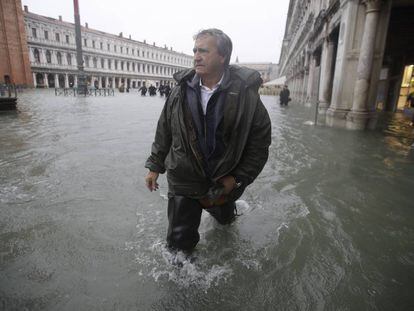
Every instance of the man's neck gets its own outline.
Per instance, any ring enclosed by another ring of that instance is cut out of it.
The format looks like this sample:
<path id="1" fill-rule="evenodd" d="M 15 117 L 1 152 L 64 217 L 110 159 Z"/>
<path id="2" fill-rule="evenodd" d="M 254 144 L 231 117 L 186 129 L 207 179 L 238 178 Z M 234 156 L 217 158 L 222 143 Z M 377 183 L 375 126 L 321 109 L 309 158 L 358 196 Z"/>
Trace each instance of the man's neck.
<path id="1" fill-rule="evenodd" d="M 201 77 L 201 80 L 202 84 L 210 89 L 211 89 L 219 82 L 223 75 L 224 71 L 222 71 L 213 76 L 205 77 Z"/>

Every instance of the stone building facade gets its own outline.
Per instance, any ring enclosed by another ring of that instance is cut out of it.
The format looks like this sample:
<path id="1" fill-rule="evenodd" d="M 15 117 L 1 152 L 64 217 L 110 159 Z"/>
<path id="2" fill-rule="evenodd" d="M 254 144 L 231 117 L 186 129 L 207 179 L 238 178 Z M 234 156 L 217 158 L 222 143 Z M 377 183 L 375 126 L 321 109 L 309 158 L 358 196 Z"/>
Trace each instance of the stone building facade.
<path id="1" fill-rule="evenodd" d="M 20 0 L 1 0 L 0 3 L 0 83 L 13 83 L 23 85 L 32 85 L 32 78 L 29 60 L 29 50 L 27 45 L 24 20 Z"/>
<path id="2" fill-rule="evenodd" d="M 286 76 L 293 100 L 299 102 L 318 103 L 320 118 L 325 120 L 327 125 L 357 129 L 371 128 L 375 126 L 377 108 L 380 101 L 384 104 L 383 109 L 394 110 L 397 104 L 399 90 L 406 66 L 414 63 L 414 38 L 412 30 L 414 26 L 414 0 L 291 0 L 290 2 L 279 66 L 280 76 Z"/>
<path id="3" fill-rule="evenodd" d="M 256 70 L 259 72 L 264 83 L 265 83 L 273 79 L 277 78 L 278 72 L 278 66 L 277 64 L 269 63 L 262 63 L 258 62 L 248 63 L 240 63 L 237 58 L 235 64 Z"/>
<path id="4" fill-rule="evenodd" d="M 123 86 L 131 88 L 138 88 L 142 86 L 173 84 L 172 74 L 186 68 L 192 67 L 193 57 L 167 48 L 141 42 L 124 37 L 122 33 L 115 35 L 92 29 L 86 23 L 82 30 L 82 47 L 85 73 L 87 77 L 87 82 L 89 86 L 100 88 L 111 88 Z M 75 24 L 63 21 L 61 17 L 56 19 L 31 13 L 25 5 L 23 14 L 33 80 L 34 87 L 77 87 L 77 69 L 75 31 Z"/>

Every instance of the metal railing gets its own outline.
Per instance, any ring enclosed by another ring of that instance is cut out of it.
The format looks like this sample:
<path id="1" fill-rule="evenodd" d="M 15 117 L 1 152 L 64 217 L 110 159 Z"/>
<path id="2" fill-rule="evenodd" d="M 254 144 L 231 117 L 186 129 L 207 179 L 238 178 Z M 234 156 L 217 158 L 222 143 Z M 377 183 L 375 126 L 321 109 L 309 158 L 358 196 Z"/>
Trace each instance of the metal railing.
<path id="1" fill-rule="evenodd" d="M 0 84 L 0 97 L 5 98 L 17 98 L 17 88 L 15 84 Z"/>
<path id="2" fill-rule="evenodd" d="M 97 89 L 87 88 L 86 90 L 82 90 L 78 88 L 55 88 L 55 96 L 115 96 L 114 89 L 110 88 L 101 88 Z"/>

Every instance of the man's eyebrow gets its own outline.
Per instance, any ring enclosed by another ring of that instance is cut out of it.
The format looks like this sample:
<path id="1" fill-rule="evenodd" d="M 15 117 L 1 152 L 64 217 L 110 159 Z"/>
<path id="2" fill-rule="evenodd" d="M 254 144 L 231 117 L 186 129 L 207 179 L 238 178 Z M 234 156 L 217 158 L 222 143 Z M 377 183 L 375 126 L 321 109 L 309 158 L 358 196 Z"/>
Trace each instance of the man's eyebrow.
<path id="1" fill-rule="evenodd" d="M 197 51 L 202 52 L 208 52 L 208 49 L 204 48 L 198 48 L 194 47 L 193 49 L 193 53 L 196 53 Z"/>

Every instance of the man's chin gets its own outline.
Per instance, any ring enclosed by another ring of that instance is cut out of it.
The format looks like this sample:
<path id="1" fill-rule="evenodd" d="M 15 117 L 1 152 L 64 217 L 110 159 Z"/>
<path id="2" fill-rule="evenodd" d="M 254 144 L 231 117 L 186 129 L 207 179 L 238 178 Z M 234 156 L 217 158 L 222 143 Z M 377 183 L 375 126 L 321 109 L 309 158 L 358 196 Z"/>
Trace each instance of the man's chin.
<path id="1" fill-rule="evenodd" d="M 199 76 L 204 74 L 205 72 L 203 67 L 196 67 L 195 70 L 196 74 L 199 75 Z"/>

